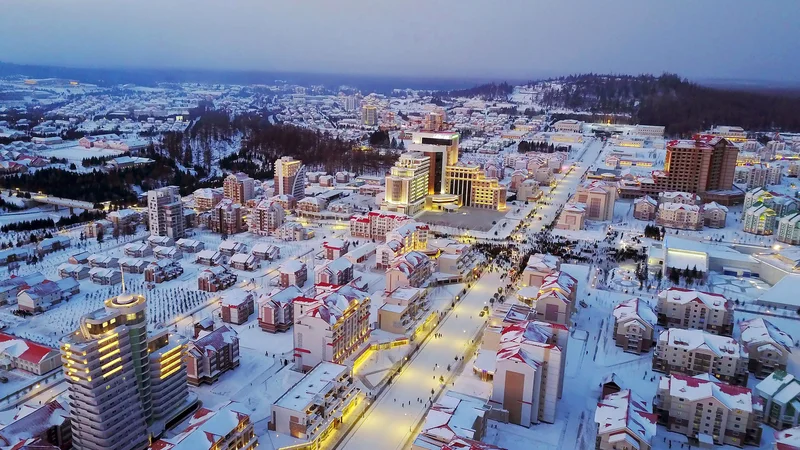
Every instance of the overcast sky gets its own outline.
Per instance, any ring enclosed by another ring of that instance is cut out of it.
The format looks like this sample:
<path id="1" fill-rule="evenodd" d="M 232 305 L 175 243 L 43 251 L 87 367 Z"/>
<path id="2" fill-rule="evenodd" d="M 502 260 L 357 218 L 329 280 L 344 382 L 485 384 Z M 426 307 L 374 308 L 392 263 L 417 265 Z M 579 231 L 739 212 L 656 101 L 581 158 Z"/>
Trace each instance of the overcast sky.
<path id="1" fill-rule="evenodd" d="M 644 73 L 674 72 L 692 78 L 725 78 L 800 81 L 800 0 L 396 0 L 2 0 L 0 7 L 0 61 L 30 64 L 115 68 L 122 67 L 244 69 L 352 74 L 410 75 L 427 77 L 504 78 L 514 79 L 584 72 Z"/>

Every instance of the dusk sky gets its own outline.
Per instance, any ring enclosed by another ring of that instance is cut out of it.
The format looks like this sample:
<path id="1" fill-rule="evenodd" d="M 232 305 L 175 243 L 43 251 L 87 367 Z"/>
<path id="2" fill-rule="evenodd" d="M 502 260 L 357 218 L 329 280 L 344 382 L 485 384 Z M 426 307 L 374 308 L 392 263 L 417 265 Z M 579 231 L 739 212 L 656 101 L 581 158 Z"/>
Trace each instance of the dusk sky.
<path id="1" fill-rule="evenodd" d="M 791 81 L 800 80 L 800 2 L 796 0 L 656 0 L 501 0 L 489 1 L 467 0 L 302 0 L 298 1 L 256 0 L 3 0 L 0 10 L 0 61 L 29 64 L 114 68 L 122 67 L 244 69 L 352 74 L 410 75 L 425 77 L 505 78 L 518 79 L 583 72 L 646 73 L 674 72 L 690 78 L 724 78 Z"/>

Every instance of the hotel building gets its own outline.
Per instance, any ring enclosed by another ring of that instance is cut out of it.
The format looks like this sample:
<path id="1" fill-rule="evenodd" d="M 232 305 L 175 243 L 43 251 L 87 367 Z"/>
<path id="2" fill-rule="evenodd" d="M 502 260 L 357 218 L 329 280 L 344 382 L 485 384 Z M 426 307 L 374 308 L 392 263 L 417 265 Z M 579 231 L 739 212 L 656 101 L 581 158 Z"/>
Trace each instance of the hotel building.
<path id="1" fill-rule="evenodd" d="M 278 196 L 283 195 L 287 195 L 292 196 L 295 201 L 300 200 L 305 196 L 306 169 L 302 162 L 289 156 L 284 156 L 277 160 L 274 165 L 274 195 Z"/>
<path id="2" fill-rule="evenodd" d="M 161 434 L 167 422 L 175 418 L 189 407 L 186 368 L 183 360 L 186 350 L 185 342 L 162 331 L 148 340 L 145 297 L 141 295 L 122 294 L 105 301 L 105 308 L 82 317 L 79 329 L 63 338 L 61 342 L 62 363 L 68 387 L 74 449 L 82 450 L 130 450 L 147 448 L 151 436 Z"/>

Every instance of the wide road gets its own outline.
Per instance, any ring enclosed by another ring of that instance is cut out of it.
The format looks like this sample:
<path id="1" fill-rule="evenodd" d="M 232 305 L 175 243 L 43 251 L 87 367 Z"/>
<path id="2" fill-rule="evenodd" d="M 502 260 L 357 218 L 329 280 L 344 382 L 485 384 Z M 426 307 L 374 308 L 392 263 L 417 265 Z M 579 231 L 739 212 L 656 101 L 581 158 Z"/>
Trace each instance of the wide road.
<path id="1" fill-rule="evenodd" d="M 442 387 L 437 378 L 443 375 L 446 380 L 449 374 L 446 369 L 449 363 L 454 365 L 456 356 L 460 357 L 465 354 L 471 339 L 475 338 L 486 319 L 478 315 L 498 287 L 502 285 L 499 272 L 490 272 L 486 271 L 484 275 L 468 292 L 455 309 L 448 314 L 440 325 L 438 332 L 443 334 L 443 338 L 431 338 L 420 348 L 412 360 L 395 379 L 379 398 L 345 441 L 341 442 L 338 448 L 349 450 L 398 450 L 410 439 L 410 430 L 415 429 L 418 423 L 428 409 L 427 401 L 431 395 L 431 389 L 437 391 Z M 416 402 L 418 398 L 424 399 L 423 403 Z"/>
<path id="2" fill-rule="evenodd" d="M 598 158 L 603 147 L 603 142 L 599 139 L 595 139 L 588 146 L 581 158 L 570 171 L 559 180 L 552 193 L 549 193 L 545 188 L 545 193 L 539 203 L 538 210 L 535 214 L 537 217 L 542 216 L 542 221 L 536 219 L 529 228 L 529 231 L 534 233 L 540 231 L 547 225 L 556 220 L 556 213 L 561 206 L 565 204 L 571 195 L 575 193 L 583 178 L 587 171 L 591 168 Z M 550 203 L 546 206 L 544 202 Z"/>

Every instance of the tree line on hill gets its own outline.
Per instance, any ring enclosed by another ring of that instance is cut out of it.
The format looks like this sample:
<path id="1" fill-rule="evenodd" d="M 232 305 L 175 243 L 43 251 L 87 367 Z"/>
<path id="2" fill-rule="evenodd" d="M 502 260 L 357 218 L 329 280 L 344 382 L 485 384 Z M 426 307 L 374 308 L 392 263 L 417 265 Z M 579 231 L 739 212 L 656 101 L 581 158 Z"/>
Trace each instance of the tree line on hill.
<path id="1" fill-rule="evenodd" d="M 644 124 L 665 125 L 667 135 L 687 137 L 696 132 L 707 129 L 715 125 L 735 125 L 755 131 L 796 130 L 800 128 L 800 92 L 787 91 L 779 93 L 767 91 L 751 92 L 733 89 L 712 88 L 693 83 L 674 74 L 666 73 L 660 76 L 646 75 L 633 76 L 588 74 L 567 76 L 549 80 L 556 82 L 542 92 L 540 102 L 548 108 L 566 108 L 586 112 L 578 115 L 573 114 L 561 115 L 557 118 L 569 118 L 622 121 Z"/>
<path id="2" fill-rule="evenodd" d="M 505 101 L 513 91 L 514 87 L 505 81 L 498 84 L 492 82 L 474 86 L 470 88 L 444 91 L 439 91 L 434 94 L 435 97 L 451 98 L 460 97 L 478 97 L 484 100 L 501 100 Z"/>
<path id="3" fill-rule="evenodd" d="M 38 219 L 27 221 L 15 222 L 4 225 L 0 228 L 0 232 L 6 233 L 12 231 L 28 231 L 53 228 L 57 227 L 62 227 L 105 218 L 106 213 L 99 211 L 84 211 L 79 214 L 73 214 L 67 217 L 61 217 L 58 221 L 54 221 L 52 218 Z M 35 242 L 35 238 L 31 237 L 32 241 Z"/>

